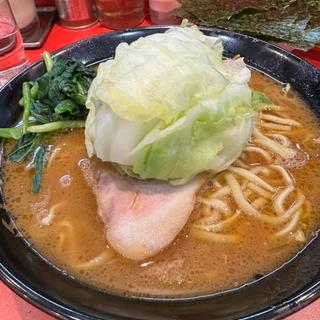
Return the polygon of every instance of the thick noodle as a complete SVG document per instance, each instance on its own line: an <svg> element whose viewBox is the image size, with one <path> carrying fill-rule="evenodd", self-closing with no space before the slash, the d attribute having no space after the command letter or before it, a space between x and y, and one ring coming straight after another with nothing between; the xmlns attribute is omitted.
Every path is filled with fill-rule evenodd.
<svg viewBox="0 0 320 320"><path fill-rule="evenodd" d="M197 217L191 227L191 235L201 240L231 242L237 239L235 229L229 230L241 215L247 215L276 228L270 239L274 239L292 235L291 239L301 241L306 239L301 222L304 210L307 217L310 213L310 206L308 207L305 195L296 187L294 179L289 170L283 165L284 161L289 161L296 156L297 151L293 144L284 132L295 132L303 127L300 123L286 115L284 106L272 105L266 107L260 114L260 125L254 129L252 139L241 155L231 167L217 177L211 178L212 186L212 191L198 199L202 204ZM250 156L253 152L260 157L259 163L250 163Z"/></svg>
<svg viewBox="0 0 320 320"><path fill-rule="evenodd" d="M74 227L68 220L64 220L59 222L59 226L61 230L58 235L58 243L56 247L60 252L64 249L68 258L68 263L73 267L77 269L83 269L87 270L98 267L106 263L111 262L115 255L114 251L108 246L106 246L106 249L96 256L87 261L80 261L78 257L80 250L80 246L76 242L76 238L75 234Z"/></svg>

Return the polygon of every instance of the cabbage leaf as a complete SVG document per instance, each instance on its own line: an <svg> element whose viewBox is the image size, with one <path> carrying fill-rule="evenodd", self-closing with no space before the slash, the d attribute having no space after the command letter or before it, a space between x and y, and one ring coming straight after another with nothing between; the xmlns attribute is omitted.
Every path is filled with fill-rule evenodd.
<svg viewBox="0 0 320 320"><path fill-rule="evenodd" d="M220 38L205 36L195 27L174 27L162 34L154 34L137 40L130 44L122 43L117 47L114 59L109 60L99 65L98 72L90 87L86 106L89 110L86 125L86 145L89 156L95 155L102 160L115 163L128 174L141 179L153 178L178 183L183 183L199 173L208 170L218 172L227 168L240 154L250 137L254 125L260 98L249 88L250 72L241 58L232 60L223 60L223 47Z"/></svg>

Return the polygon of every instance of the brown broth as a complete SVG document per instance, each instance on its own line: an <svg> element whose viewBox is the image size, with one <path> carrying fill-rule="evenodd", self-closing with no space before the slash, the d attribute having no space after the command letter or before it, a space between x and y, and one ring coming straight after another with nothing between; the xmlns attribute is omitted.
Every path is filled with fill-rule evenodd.
<svg viewBox="0 0 320 320"><path fill-rule="evenodd" d="M271 242L268 237L274 229L243 214L232 231L240 236L240 241L234 244L209 242L203 242L193 239L189 234L190 223L186 225L175 241L160 254L140 263L128 260L116 254L109 262L91 269L78 268L75 263L88 261L107 249L103 226L96 213L97 209L95 197L84 176L88 162L84 142L84 132L80 129L55 135L49 139L55 150L52 160L48 162L44 171L41 192L34 196L31 192L31 179L32 171L6 161L4 165L4 194L9 211L13 214L16 224L21 232L43 256L63 270L84 282L104 290L129 294L167 296L189 296L236 287L270 271L281 265L296 253L302 245L294 241L290 241L286 238ZM282 93L280 85L254 71L251 82L251 88L264 92L270 96L275 104L290 106L289 116L302 123L305 130L303 135L289 137L303 151L307 160L302 167L290 169L298 186L311 202L313 215L308 223L308 236L316 228L319 218L316 214L319 210L320 171L319 144L312 139L320 137L320 131L315 117L298 97L291 92L287 98ZM49 209L56 205L51 225L43 225L42 219L48 215ZM61 230L67 230L67 245L59 247ZM68 221L73 231L62 225L61 221ZM69 235L73 232L74 240Z"/></svg>

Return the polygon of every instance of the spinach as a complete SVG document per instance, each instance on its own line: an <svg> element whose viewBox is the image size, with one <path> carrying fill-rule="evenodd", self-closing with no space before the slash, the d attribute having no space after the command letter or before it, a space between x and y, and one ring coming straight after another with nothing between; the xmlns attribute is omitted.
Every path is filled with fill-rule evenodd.
<svg viewBox="0 0 320 320"><path fill-rule="evenodd" d="M79 109L77 103L69 99L66 99L57 104L57 105L54 110L56 114L61 114L68 113L71 115L75 115L79 113Z"/></svg>
<svg viewBox="0 0 320 320"><path fill-rule="evenodd" d="M23 85L22 89L24 102L23 122L23 127L22 131L24 135L25 134L29 125L30 108L31 104L31 91L29 83L24 82Z"/></svg>
<svg viewBox="0 0 320 320"><path fill-rule="evenodd" d="M47 149L47 145L43 145L39 147L38 147L35 153L34 159L35 167L35 173L32 179L32 192L34 193L38 193L40 189L42 176L42 171L44 166L46 150Z"/></svg>
<svg viewBox="0 0 320 320"><path fill-rule="evenodd" d="M42 172L45 162L45 157L47 146L45 133L63 129L84 127L85 121L88 111L85 106L88 91L92 81L95 76L95 73L79 61L72 59L68 59L64 60L60 58L53 59L48 52L44 52L42 55L47 72L36 80L23 83L22 90L22 97L19 101L19 105L24 108L21 125L13 128L0 128L0 138L7 138L16 139L17 141L15 146L8 156L8 159L16 163L21 163L31 158L33 159L34 169L34 175L32 181L32 192L37 193L40 189Z"/></svg>
<svg viewBox="0 0 320 320"><path fill-rule="evenodd" d="M95 73L87 68L79 61L69 59L65 61L58 59L53 62L50 71L37 80L38 86L38 98L31 108L31 115L40 119L43 114L40 110L45 110L45 118L48 119L46 122L62 120L84 120L86 117L86 111L85 104L87 95L91 82L95 75ZM43 118L40 122L45 123Z"/></svg>
<svg viewBox="0 0 320 320"><path fill-rule="evenodd" d="M31 115L35 118L37 122L44 124L44 123L48 123L54 121L60 120L60 119L59 115L52 113L51 107L48 105L39 101L40 100L33 100L31 104L30 111Z"/></svg>
<svg viewBox="0 0 320 320"><path fill-rule="evenodd" d="M22 134L22 126L18 126L20 127L6 128L0 128L0 136L1 138L12 139L16 139L16 140L21 138Z"/></svg>
<svg viewBox="0 0 320 320"><path fill-rule="evenodd" d="M60 121L48 123L41 125L37 125L31 126L28 128L28 132L43 133L45 133L63 129L74 128L80 128L84 127L85 123L84 121L76 120L70 120L68 121Z"/></svg>
<svg viewBox="0 0 320 320"><path fill-rule="evenodd" d="M35 133L29 133L22 135L22 136L17 142L13 150L9 153L8 158L9 160L13 162L20 163L28 159L29 156L34 153L35 150L38 145L39 141L39 134Z"/></svg>

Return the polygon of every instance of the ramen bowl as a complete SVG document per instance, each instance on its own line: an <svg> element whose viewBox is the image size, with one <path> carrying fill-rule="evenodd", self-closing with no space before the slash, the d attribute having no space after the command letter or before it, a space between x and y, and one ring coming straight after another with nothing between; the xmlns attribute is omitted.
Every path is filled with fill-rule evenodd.
<svg viewBox="0 0 320 320"><path fill-rule="evenodd" d="M1 218L3 222L0 226L0 278L13 290L28 301L60 319L194 319L277 319L296 311L318 297L320 292L320 240L316 229L306 245L293 257L279 268L244 285L228 290L183 298L149 297L116 294L112 292L106 292L85 284L62 271L36 252L34 248L10 226L10 213L5 210L2 197ZM320 71L299 58L273 45L251 37L227 31L212 29L201 29L205 34L220 37L223 43L226 57L232 57L238 54L243 57L248 66L261 72L283 84L289 83L292 87L304 100L318 118L320 114ZM88 65L93 65L114 56L116 46L122 42L132 42L140 37L163 32L169 28L160 26L135 29L105 34L83 40L62 49L53 54L54 57L75 58ZM18 104L23 82L35 79L45 72L43 62L36 62L0 90L0 127L12 126L20 119L21 109Z"/></svg>

